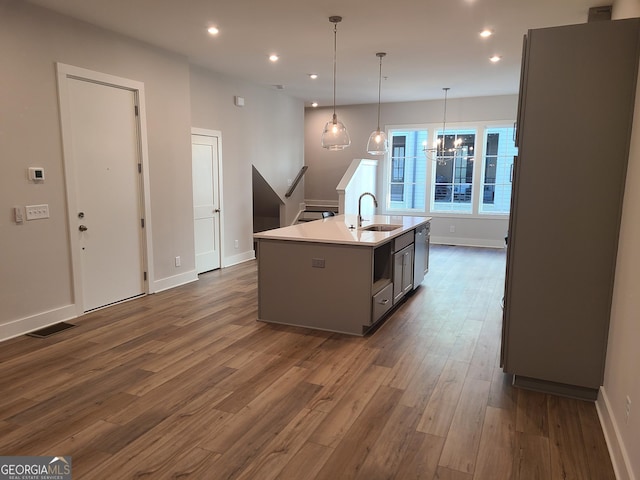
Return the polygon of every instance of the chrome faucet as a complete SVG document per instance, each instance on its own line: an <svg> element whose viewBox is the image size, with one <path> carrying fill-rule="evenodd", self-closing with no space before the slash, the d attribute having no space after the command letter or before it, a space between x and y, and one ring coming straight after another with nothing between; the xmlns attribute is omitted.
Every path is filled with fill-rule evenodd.
<svg viewBox="0 0 640 480"><path fill-rule="evenodd" d="M365 192L360 195L358 202L358 214L357 221L358 227L362 227L362 222L363 220L361 214L361 208L362 198L367 195L372 197L374 204L375 207L379 206L378 205L376 197L371 193L369 192Z"/></svg>

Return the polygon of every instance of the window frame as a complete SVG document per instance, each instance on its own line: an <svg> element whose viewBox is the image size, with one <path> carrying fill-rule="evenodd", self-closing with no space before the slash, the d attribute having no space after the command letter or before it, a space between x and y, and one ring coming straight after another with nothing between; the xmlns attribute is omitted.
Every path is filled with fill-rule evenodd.
<svg viewBox="0 0 640 480"><path fill-rule="evenodd" d="M469 214L473 213L473 198L475 194L475 179L477 174L474 160L476 156L478 139L478 130L476 127L464 128L453 126L451 128L447 127L446 131L442 132L442 128L436 129L433 133L433 145L437 144L437 140L441 135L443 138L455 135L455 139L468 135L473 135L474 139L473 150L472 156L467 152L460 161L456 161L456 156L451 157L445 162L453 162L451 165L451 181L442 184L449 185L451 194L449 204L453 207L448 209L442 208L438 210L436 202L437 180L439 163L436 159L430 162L432 171L428 188L434 194L429 194L429 213L446 214ZM467 185L471 186L471 196L468 204L469 208L459 209L453 208L455 201L456 195L460 195L460 188ZM472 158L473 166L471 173L471 182L462 182L457 179L463 171L467 175L467 168L470 156ZM468 203L465 202L460 204L464 207ZM463 165L466 160L467 166Z"/></svg>
<svg viewBox="0 0 640 480"><path fill-rule="evenodd" d="M511 154L504 154L500 155L500 143L498 143L496 154L489 155L484 151L480 173L482 176L480 184L482 191L482 196L479 200L478 207L479 215L483 217L489 215L509 215L511 204L511 198L513 191L513 179L514 157L517 156L517 148L515 145L515 122L510 125L487 125L484 130L483 149L487 146L489 136L499 129L512 130L512 136L511 140L514 144ZM493 194L495 203L496 193L505 185L510 185L511 187L507 203L506 210L498 211L483 211L485 190L487 185L486 180L486 164L490 157L496 159L496 167L494 182L491 184L494 188ZM508 175L505 170L502 174L503 178L509 177L509 182L497 182L500 171L498 167L500 158L510 159L506 162L510 166Z"/></svg>
<svg viewBox="0 0 640 480"><path fill-rule="evenodd" d="M405 202L407 200L395 200L391 198L391 191L393 159L397 157L393 156L394 151L393 140L391 137L387 137L391 146L390 151L386 154L383 161L379 163L379 168L383 168L385 178L383 188L378 190L384 193L384 204L383 211L396 212L402 211L408 214L422 214L425 210L425 208L390 209L389 206L392 201L401 201ZM405 159L403 168L404 172L403 181L403 195L413 195L417 187L421 183L407 180L407 168L415 173L415 164L413 169L407 163L406 159L420 159L422 154L421 147L418 147L419 138L415 138L416 142L411 144L411 149L406 142L404 145L404 151L405 155L401 158ZM424 130L420 128L404 128L402 126L393 130L407 132L411 131L416 132L420 132ZM406 155L407 151L411 151L414 147L420 149L415 156L410 155ZM425 198L425 206L427 199ZM418 133L417 137L421 136ZM380 172L378 177L381 177Z"/></svg>
<svg viewBox="0 0 640 480"><path fill-rule="evenodd" d="M392 148L384 157L383 161L379 161L378 184L378 190L384 200L381 204L381 212L386 215L427 215L433 217L475 218L490 219L504 219L509 216L509 212L481 212L484 179L485 157L484 153L488 129L503 128L514 128L514 120L500 120L469 122L455 122L447 123L446 134L459 130L475 130L474 165L472 179L472 187L471 210L466 212L433 209L433 191L435 184L435 174L434 161L426 161L426 196L424 209L417 208L406 208L402 209L390 208L390 189ZM400 131L426 131L429 139L435 140L442 129L442 123L419 123L415 124L390 124L385 126L385 131L391 143L393 133Z"/></svg>

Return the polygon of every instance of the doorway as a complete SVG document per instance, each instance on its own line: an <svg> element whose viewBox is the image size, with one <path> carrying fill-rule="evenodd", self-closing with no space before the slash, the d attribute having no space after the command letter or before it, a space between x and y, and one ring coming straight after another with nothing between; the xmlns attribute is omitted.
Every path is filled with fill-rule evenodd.
<svg viewBox="0 0 640 480"><path fill-rule="evenodd" d="M145 208L140 113L140 88L126 80L58 63L60 105L67 192L71 254L73 266L75 302L79 314L148 293L147 274Z"/></svg>
<svg viewBox="0 0 640 480"><path fill-rule="evenodd" d="M196 270L198 274L220 268L221 264L221 218L220 195L220 181L221 135L219 131L199 129L193 128L192 133L192 162L195 256Z"/></svg>

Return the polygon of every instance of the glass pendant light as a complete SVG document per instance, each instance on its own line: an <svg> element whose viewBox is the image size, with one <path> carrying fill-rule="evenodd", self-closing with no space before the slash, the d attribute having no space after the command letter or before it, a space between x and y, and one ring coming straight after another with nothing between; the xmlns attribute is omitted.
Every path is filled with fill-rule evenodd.
<svg viewBox="0 0 640 480"><path fill-rule="evenodd" d="M386 134L380 130L380 117L381 95L382 62L382 58L387 54L383 52L379 52L375 54L379 59L379 77L378 102L377 129L372 132L368 140L367 149L368 153L372 155L385 155L388 149L388 144Z"/></svg>
<svg viewBox="0 0 640 480"><path fill-rule="evenodd" d="M342 150L350 145L351 141L345 125L337 119L336 110L336 67L337 37L337 25L343 18L339 16L330 16L329 21L334 24L334 46L333 69L333 114L332 119L327 122L322 133L322 147L332 151Z"/></svg>

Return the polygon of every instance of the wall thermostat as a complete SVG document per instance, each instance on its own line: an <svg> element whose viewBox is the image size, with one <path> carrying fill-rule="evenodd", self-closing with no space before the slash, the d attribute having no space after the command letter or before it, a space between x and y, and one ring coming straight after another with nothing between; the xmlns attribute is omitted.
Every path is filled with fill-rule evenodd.
<svg viewBox="0 0 640 480"><path fill-rule="evenodd" d="M29 179L33 181L43 181L44 179L44 169L40 167L29 167L28 172L29 170Z"/></svg>

